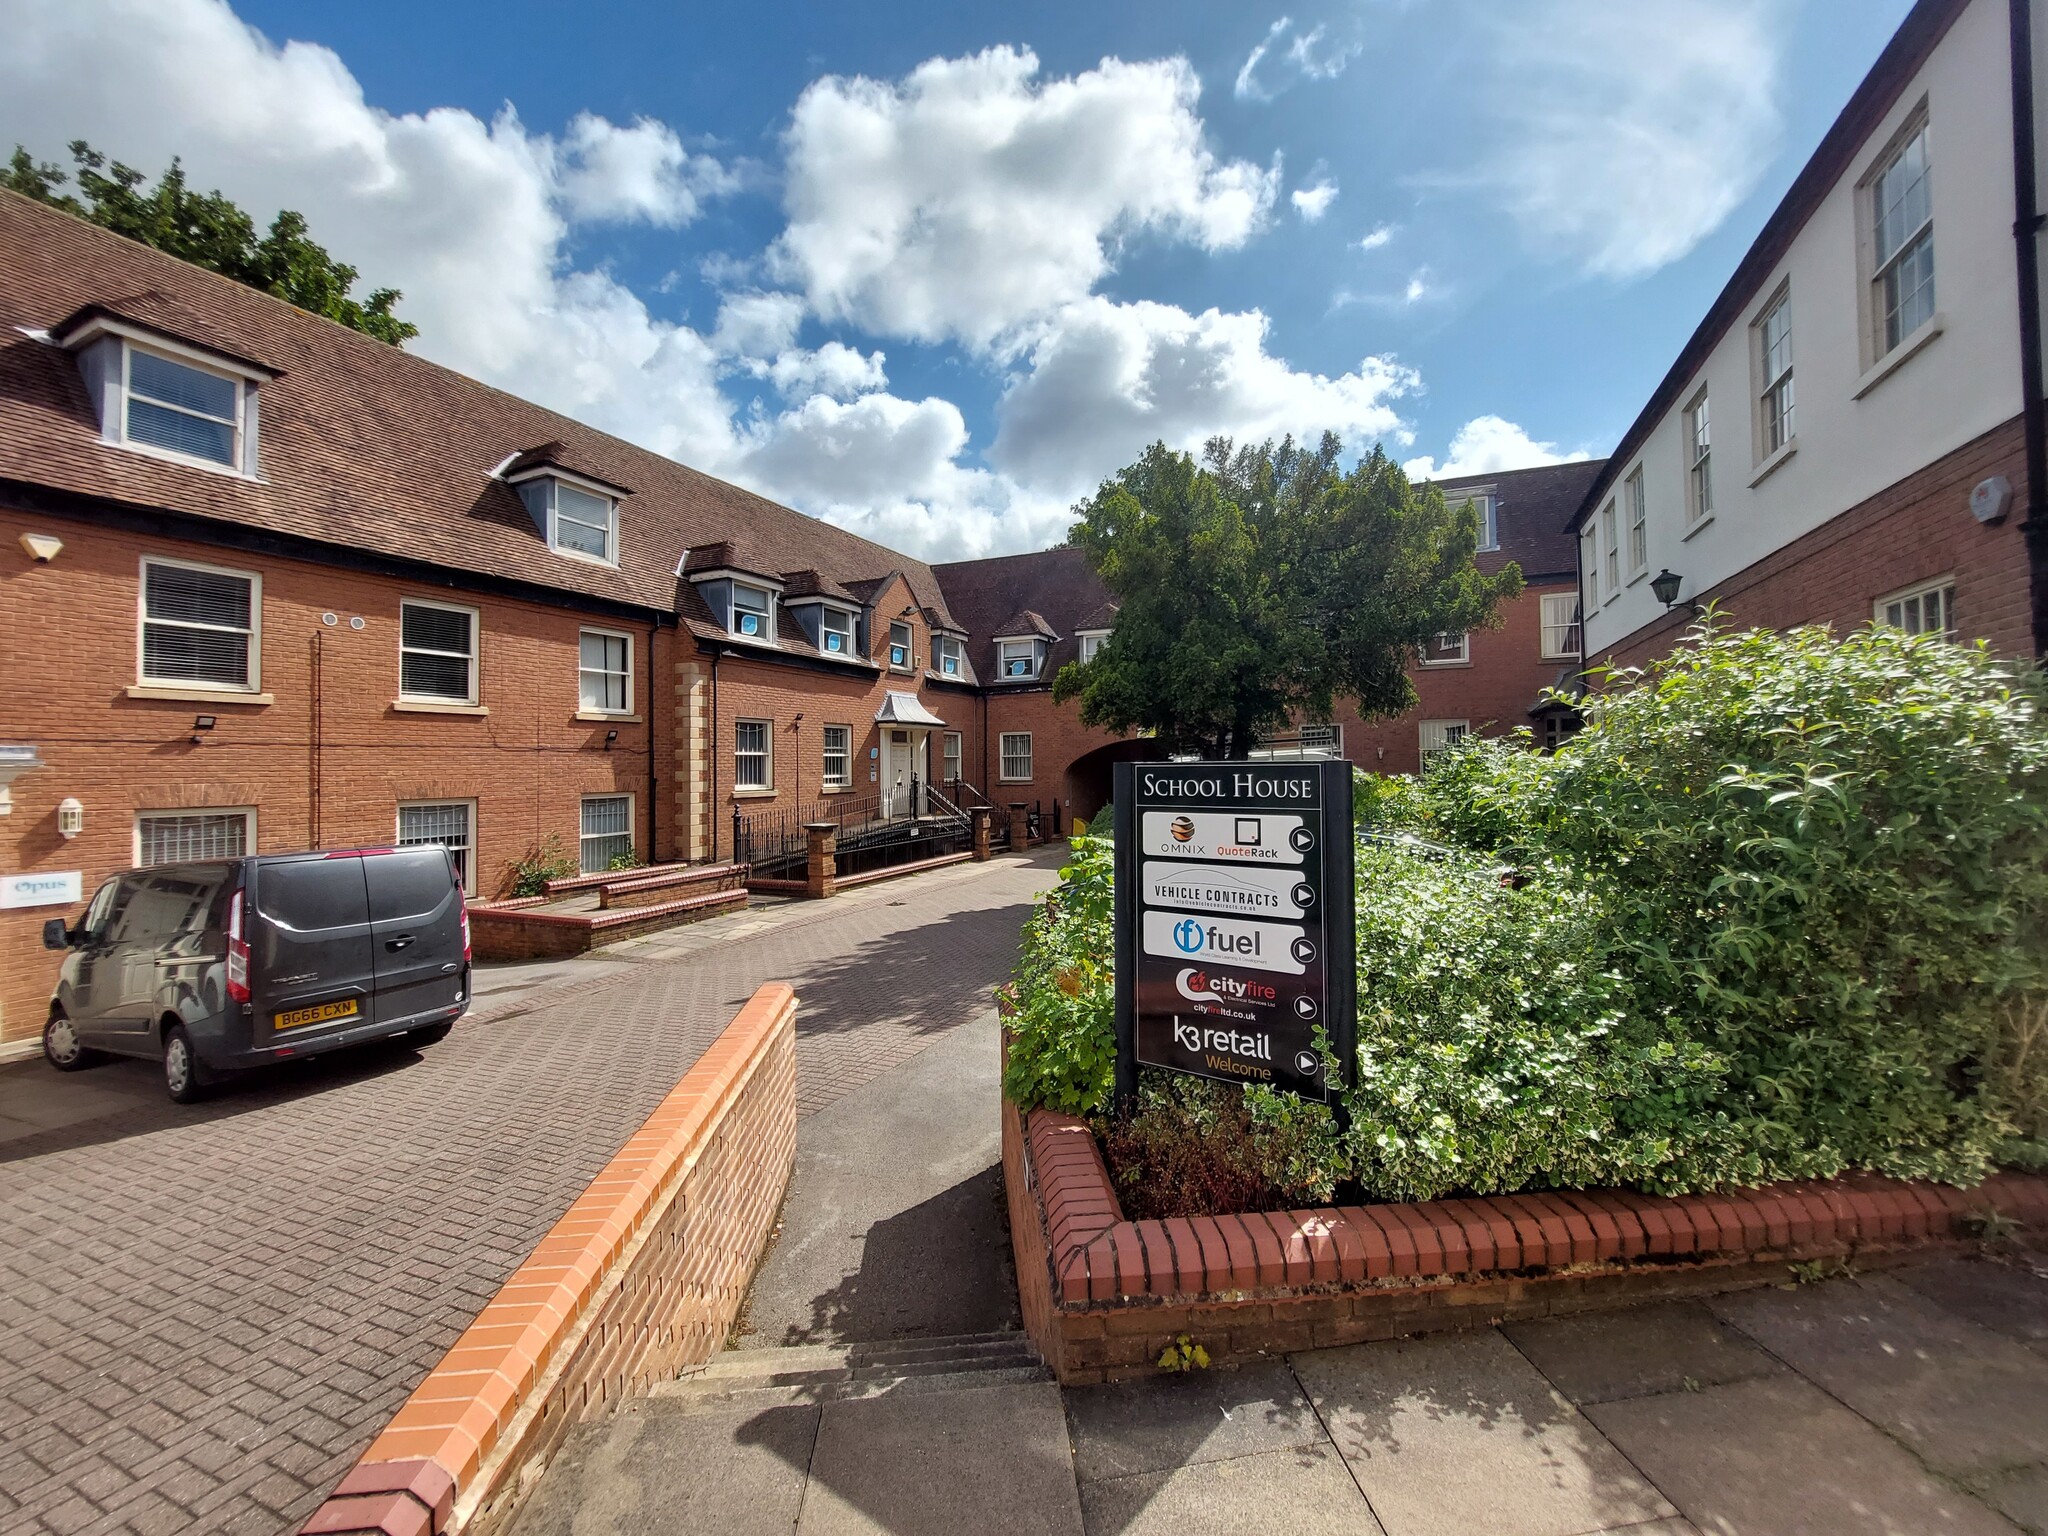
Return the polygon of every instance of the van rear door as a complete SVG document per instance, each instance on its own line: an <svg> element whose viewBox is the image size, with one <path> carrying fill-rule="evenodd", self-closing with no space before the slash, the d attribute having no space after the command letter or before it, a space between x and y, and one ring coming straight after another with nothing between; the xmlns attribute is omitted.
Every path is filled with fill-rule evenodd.
<svg viewBox="0 0 2048 1536"><path fill-rule="evenodd" d="M370 1020L375 972L363 856L350 852L253 861L251 869L251 992L255 1022L253 1046L264 1047L361 1025Z"/></svg>
<svg viewBox="0 0 2048 1536"><path fill-rule="evenodd" d="M436 843L365 854L363 862L368 888L376 982L375 1017L379 1023L396 1024L425 1015L444 1014L462 999L465 982L461 925L462 896L449 853Z"/></svg>

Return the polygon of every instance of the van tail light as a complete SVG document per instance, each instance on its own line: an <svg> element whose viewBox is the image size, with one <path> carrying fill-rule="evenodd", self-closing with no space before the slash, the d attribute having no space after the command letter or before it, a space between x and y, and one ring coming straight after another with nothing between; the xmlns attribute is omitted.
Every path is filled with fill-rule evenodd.
<svg viewBox="0 0 2048 1536"><path fill-rule="evenodd" d="M458 896L463 955L463 962L466 967L471 963L472 953L470 920L466 900L458 890Z"/></svg>
<svg viewBox="0 0 2048 1536"><path fill-rule="evenodd" d="M245 891L237 889L232 895L228 914L227 975L227 993L232 1002L246 1004L252 999L249 984L249 947L245 932Z"/></svg>

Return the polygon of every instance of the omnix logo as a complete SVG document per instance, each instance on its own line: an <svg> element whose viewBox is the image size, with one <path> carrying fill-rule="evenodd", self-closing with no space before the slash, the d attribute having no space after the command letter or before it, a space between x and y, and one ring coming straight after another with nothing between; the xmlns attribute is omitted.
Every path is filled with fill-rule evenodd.
<svg viewBox="0 0 2048 1536"><path fill-rule="evenodd" d="M1262 982L1225 975L1212 975L1205 971L1190 967L1181 969L1176 976L1176 987L1183 997L1194 1002L1230 1003L1271 1006L1277 999L1276 988Z"/></svg>

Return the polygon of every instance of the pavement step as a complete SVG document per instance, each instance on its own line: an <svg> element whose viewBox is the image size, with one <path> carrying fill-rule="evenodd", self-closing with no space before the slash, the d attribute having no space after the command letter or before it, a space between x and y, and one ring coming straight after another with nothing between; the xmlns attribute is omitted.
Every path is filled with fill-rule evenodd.
<svg viewBox="0 0 2048 1536"><path fill-rule="evenodd" d="M619 1409L624 1414L673 1415L737 1408L752 1410L825 1402L854 1401L890 1396L917 1396L1004 1385L1050 1382L1053 1376L1042 1364L1034 1363L881 1377L824 1379L787 1382L704 1381L695 1377L659 1384L645 1397L628 1401Z"/></svg>
<svg viewBox="0 0 2048 1536"><path fill-rule="evenodd" d="M864 1395L903 1388L910 1383L936 1383L939 1390L957 1382L1049 1379L1027 1336L1013 1331L948 1337L730 1351L651 1391L653 1399L699 1402L729 1399L737 1394L791 1393L797 1401L814 1400L820 1393Z"/></svg>

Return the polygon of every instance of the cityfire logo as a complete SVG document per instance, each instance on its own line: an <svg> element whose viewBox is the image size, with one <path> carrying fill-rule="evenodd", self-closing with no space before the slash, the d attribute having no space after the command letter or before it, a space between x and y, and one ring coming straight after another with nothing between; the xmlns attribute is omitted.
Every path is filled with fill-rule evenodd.
<svg viewBox="0 0 2048 1536"><path fill-rule="evenodd" d="M1270 1005L1277 1000L1277 990L1273 986L1253 980L1225 975L1215 975L1193 968L1182 968L1176 976L1176 987L1183 997L1194 1002Z"/></svg>
<svg viewBox="0 0 2048 1536"><path fill-rule="evenodd" d="M1170 825L1170 832L1176 842L1185 843L1191 841L1195 834L1195 825L1190 817L1182 816L1176 818Z"/></svg>
<svg viewBox="0 0 2048 1536"><path fill-rule="evenodd" d="M1207 940L1204 925L1192 918L1185 918L1174 926L1173 933L1174 942L1185 953L1193 954L1201 952Z"/></svg>

